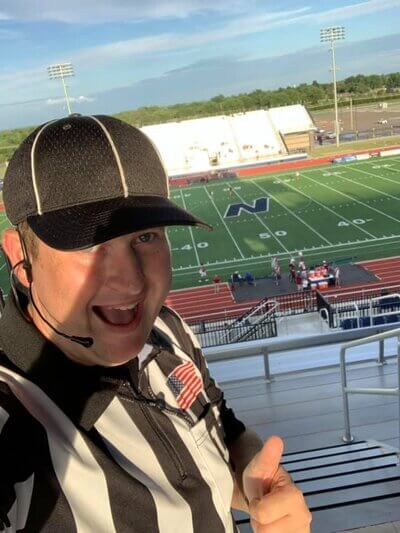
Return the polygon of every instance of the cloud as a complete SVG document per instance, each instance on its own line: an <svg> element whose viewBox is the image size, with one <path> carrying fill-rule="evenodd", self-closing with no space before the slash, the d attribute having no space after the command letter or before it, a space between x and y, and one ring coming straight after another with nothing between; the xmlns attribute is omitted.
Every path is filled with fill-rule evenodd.
<svg viewBox="0 0 400 533"><path fill-rule="evenodd" d="M69 0L69 2L63 2L56 0L2 0L2 11L1 17L17 20L47 20L70 23L91 23L136 21L146 19L177 18L186 17L196 13L207 12L233 12L237 10L248 9L256 0L115 0L111 3L107 0Z"/></svg>
<svg viewBox="0 0 400 533"><path fill-rule="evenodd" d="M86 65L111 61L170 51L187 50L194 47L202 46L212 43L245 35L263 31L274 26L286 25L309 10L309 8L300 8L295 10L263 13L264 14L230 19L226 24L212 30L195 32L188 34L166 33L121 41L82 49L71 56L71 60L75 63L82 63Z"/></svg>
<svg viewBox="0 0 400 533"><path fill-rule="evenodd" d="M87 65L94 63L101 63L146 55L176 51L186 51L193 48L270 30L300 24L317 24L332 23L332 21L343 21L353 17L369 14L400 6L400 0L367 0L358 3L322 11L313 11L308 7L301 7L296 9L280 11L271 11L265 10L261 13L257 12L247 16L231 16L225 22L214 29L188 33L165 33L120 41L83 49L73 54L70 60ZM220 7L225 2L219 1Z"/></svg>
<svg viewBox="0 0 400 533"><path fill-rule="evenodd" d="M243 61L239 58L231 57L222 57L212 60L193 63L184 68L172 70L161 75L141 81L128 87L121 87L92 94L87 101L79 102L79 111L86 114L114 113L146 105L162 105L206 99L219 94L237 94L258 89L269 89L306 82L310 82L314 79L324 82L330 81L329 60L323 47L313 47L276 57ZM356 43L346 42L337 50L337 57L341 78L360 73L366 74L375 73L393 72L400 69L399 55L392 52L400 49L400 33L379 38L362 41ZM42 123L47 120L65 115L65 107L63 99L57 98L59 105L48 105L47 98L43 101L20 102L13 105L0 104L0 122L2 129Z"/></svg>
<svg viewBox="0 0 400 533"><path fill-rule="evenodd" d="M73 97L69 97L69 98L70 103L85 104L83 103L94 102L96 98L83 96L75 97L71 96ZM64 104L65 102L65 98L50 98L46 100L46 104L51 106L52 105L57 105Z"/></svg>

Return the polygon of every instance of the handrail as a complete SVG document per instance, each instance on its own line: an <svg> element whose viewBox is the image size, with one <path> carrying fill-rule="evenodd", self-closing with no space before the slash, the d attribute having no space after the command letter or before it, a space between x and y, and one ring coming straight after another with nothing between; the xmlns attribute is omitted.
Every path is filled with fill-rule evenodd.
<svg viewBox="0 0 400 533"><path fill-rule="evenodd" d="M389 299L393 299L393 297L397 297L398 298L398 302L400 305L400 294L396 293L393 293L385 295L379 297L373 298L370 299L370 315L372 320L373 310L373 304L374 302L378 303L382 300ZM374 316L380 316L384 315L397 314L399 313L399 310L395 311L385 312L381 313L377 312Z"/></svg>
<svg viewBox="0 0 400 533"><path fill-rule="evenodd" d="M378 394L398 396L399 418L399 440L400 438L400 327L386 332L380 333L364 338L351 341L343 344L340 349L340 367L344 416L345 428L345 432L342 438L344 442L352 442L354 438L351 433L348 394ZM346 361L346 351L350 348L367 344L378 341L383 341L397 336L397 388L383 388L347 387Z"/></svg>
<svg viewBox="0 0 400 533"><path fill-rule="evenodd" d="M276 308L279 308L279 304L280 303L276 302L275 303L271 309L267 310L267 312L260 316L259 320L253 323L248 331L244 332L240 334L232 340L229 342L237 342L249 335L260 325L264 323L267 319L269 314L274 312ZM249 318L250 314L247 318Z"/></svg>
<svg viewBox="0 0 400 533"><path fill-rule="evenodd" d="M360 328L360 310L358 304L355 302L346 302L346 306L349 306L349 308L352 304L355 308L356 312L356 314L355 318L357 319L357 327ZM335 310L336 316L336 321L339 326L340 321L339 312L341 309L338 305ZM347 317L350 318L352 317Z"/></svg>
<svg viewBox="0 0 400 533"><path fill-rule="evenodd" d="M266 297L256 304L256 305L249 309L242 315L229 325L229 329L228 327L225 336L221 339L223 340L229 338L229 336L232 330L234 330L235 326L240 323L247 318L249 318L259 310L266 304L268 303L269 299L270 298ZM269 313L268 312L268 308L267 311L265 314Z"/></svg>

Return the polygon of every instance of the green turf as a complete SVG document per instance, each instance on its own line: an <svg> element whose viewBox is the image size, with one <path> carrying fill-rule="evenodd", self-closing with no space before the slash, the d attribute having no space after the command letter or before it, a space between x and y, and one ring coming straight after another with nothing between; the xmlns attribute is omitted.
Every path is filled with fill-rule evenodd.
<svg viewBox="0 0 400 533"><path fill-rule="evenodd" d="M175 202L213 225L215 231L211 232L197 228L179 227L169 228L168 233L173 255L173 287L178 288L200 285L198 272L201 261L207 266L210 278L217 273L226 281L235 269L243 273L249 269L257 276L264 276L271 273L270 263L273 256L280 256L283 271L287 271L287 264L290 257L302 251L308 264L324 260L361 260L400 255L400 158L393 157L353 163L300 170L300 176L296 177L294 171L235 180L171 189L171 197ZM228 206L233 203L244 202L251 204L259 197L269 197L269 211L261 214L250 214L244 211L235 219L226 219L224 215ZM7 290L8 284L5 265L0 261L0 285ZM0 231L8 225L4 214L0 214ZM230 183L233 193L228 189Z"/></svg>
<svg viewBox="0 0 400 533"><path fill-rule="evenodd" d="M217 272L226 281L234 270L242 272L250 270L257 276L265 276L271 272L270 259L275 255L282 259L283 270L287 269L288 259L299 251L303 252L308 264L325 259L329 261L346 259L361 260L399 255L400 243L400 159L394 157L353 163L300 170L300 177L295 177L295 171L232 181L233 195L229 191L227 183L210 182L207 186L194 186L172 189L172 199L214 226L214 232L210 233L197 228L190 229L185 227L170 228L169 235L173 256L175 288L199 285L198 276L199 262L206 264L211 278ZM234 219L225 219L224 215L229 204L240 202L253 204L254 200L263 196L270 199L268 212L256 215L243 212Z"/></svg>

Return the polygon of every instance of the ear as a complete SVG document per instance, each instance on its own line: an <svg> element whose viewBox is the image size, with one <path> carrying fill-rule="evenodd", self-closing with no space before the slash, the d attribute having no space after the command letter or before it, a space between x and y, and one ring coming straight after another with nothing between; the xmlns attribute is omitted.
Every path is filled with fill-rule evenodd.
<svg viewBox="0 0 400 533"><path fill-rule="evenodd" d="M17 230L9 228L3 232L2 241L2 246L4 251L7 256L10 263L12 267L24 259L23 253L21 245L19 236ZM14 273L17 278L24 286L28 287L29 285L25 269L23 267L23 262L14 270Z"/></svg>

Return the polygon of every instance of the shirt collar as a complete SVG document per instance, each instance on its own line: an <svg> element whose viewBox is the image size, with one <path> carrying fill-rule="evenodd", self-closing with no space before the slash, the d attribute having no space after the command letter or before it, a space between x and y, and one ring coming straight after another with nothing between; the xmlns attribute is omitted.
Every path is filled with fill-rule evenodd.
<svg viewBox="0 0 400 533"><path fill-rule="evenodd" d="M73 422L89 431L115 396L124 379L128 379L128 375L126 365L108 368L97 366L82 366L66 357L64 353L42 335L32 322L28 322L19 310L11 290L0 321L0 347L7 357L0 358L0 364L10 367L23 375L42 389L61 409ZM146 344L139 356L139 360L143 362L148 356L153 348Z"/></svg>

